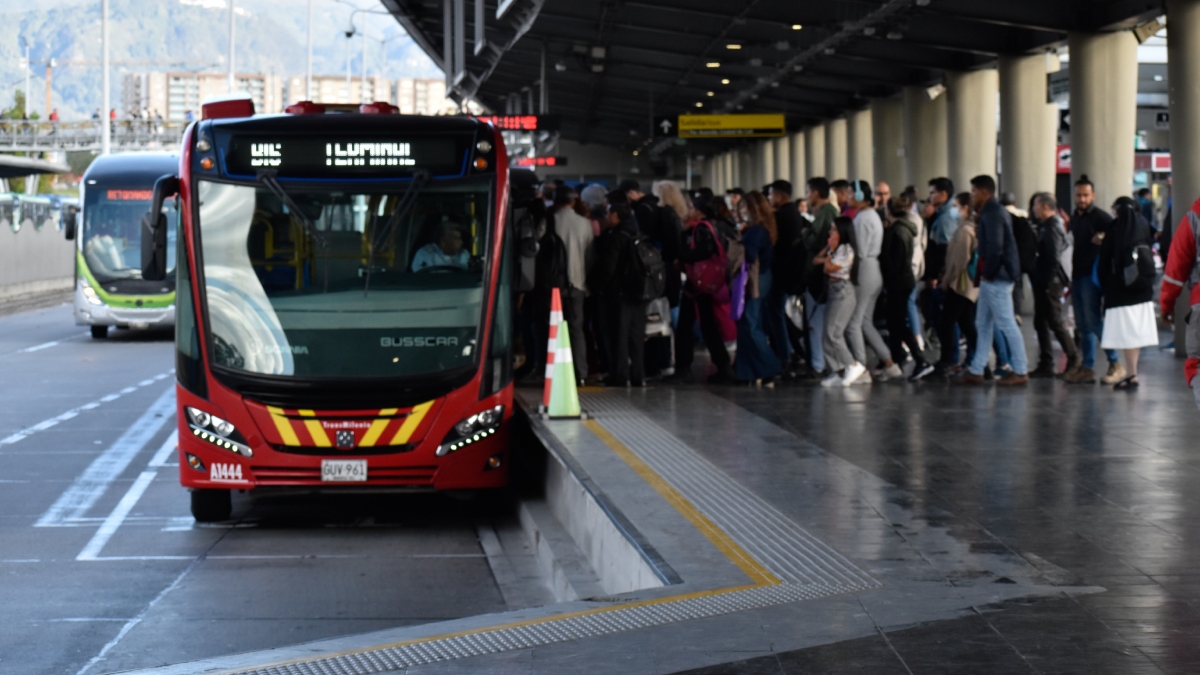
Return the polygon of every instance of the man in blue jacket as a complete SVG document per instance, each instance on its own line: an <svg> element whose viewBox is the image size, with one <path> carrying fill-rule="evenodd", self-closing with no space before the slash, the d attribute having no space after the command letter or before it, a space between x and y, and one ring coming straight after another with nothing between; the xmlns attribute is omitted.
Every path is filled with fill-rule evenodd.
<svg viewBox="0 0 1200 675"><path fill-rule="evenodd" d="M1021 267L1010 215L995 198L996 185L993 177L982 175L970 180L972 207L978 214L977 236L978 240L978 257L977 272L980 289L976 312L977 339L975 352L968 369L956 382L962 384L981 384L988 359L994 331L1000 331L1010 349L1013 372L997 381L1002 385L1025 385L1028 381L1027 360L1023 337L1016 322L1012 299L1013 283L1021 277Z"/></svg>

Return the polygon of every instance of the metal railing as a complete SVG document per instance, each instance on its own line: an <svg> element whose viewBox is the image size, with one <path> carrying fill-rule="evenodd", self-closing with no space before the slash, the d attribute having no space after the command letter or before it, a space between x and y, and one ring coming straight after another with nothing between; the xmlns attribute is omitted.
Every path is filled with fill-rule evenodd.
<svg viewBox="0 0 1200 675"><path fill-rule="evenodd" d="M63 151L100 150L101 146L102 125L100 120L90 120L74 122L53 122L37 120L14 120L2 119L0 123L0 152ZM113 149L171 148L179 144L188 123L179 121L123 119L111 121L111 145Z"/></svg>

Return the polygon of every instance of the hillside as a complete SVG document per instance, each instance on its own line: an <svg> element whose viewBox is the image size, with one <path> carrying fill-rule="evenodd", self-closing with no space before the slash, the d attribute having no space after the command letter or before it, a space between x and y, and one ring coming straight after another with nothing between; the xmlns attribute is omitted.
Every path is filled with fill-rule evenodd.
<svg viewBox="0 0 1200 675"><path fill-rule="evenodd" d="M0 108L12 107L16 90L24 87L24 72L19 66L22 36L30 42L33 67L31 109L44 114L44 63L52 57L60 63L52 75L53 102L64 120L86 117L101 106L100 0L40 0L34 4L0 2ZM226 0L110 0L110 24L113 106L119 107L123 73L150 70L183 70L225 72L227 65L228 6ZM238 72L263 72L284 75L304 75L308 4L303 0L237 0L235 60ZM336 0L314 1L314 74L344 74L348 50L354 75L360 72L362 39L347 40L344 31L354 7ZM400 38L388 42L388 77L438 77L442 74L410 39ZM376 39L403 33L398 24L390 16L360 13L354 17L358 28ZM367 40L367 74L378 73L381 47L376 40ZM381 6L371 0L357 0L356 6L377 9Z"/></svg>

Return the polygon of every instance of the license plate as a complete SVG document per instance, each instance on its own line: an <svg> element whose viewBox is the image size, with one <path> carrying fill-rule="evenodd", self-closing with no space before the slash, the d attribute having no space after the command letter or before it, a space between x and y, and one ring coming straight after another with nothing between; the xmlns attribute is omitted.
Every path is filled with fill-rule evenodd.
<svg viewBox="0 0 1200 675"><path fill-rule="evenodd" d="M347 460L339 460L323 459L321 465L321 478L323 482L365 482L367 478L367 460L363 459Z"/></svg>

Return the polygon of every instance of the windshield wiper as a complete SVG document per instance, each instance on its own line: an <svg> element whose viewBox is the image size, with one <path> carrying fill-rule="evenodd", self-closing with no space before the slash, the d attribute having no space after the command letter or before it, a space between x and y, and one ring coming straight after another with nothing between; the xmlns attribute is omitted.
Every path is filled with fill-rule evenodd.
<svg viewBox="0 0 1200 675"><path fill-rule="evenodd" d="M273 170L258 171L258 178L288 209L290 213L299 219L306 232L322 248L329 248L329 238L325 232L321 232L280 184L277 179L277 172Z"/></svg>
<svg viewBox="0 0 1200 675"><path fill-rule="evenodd" d="M368 255L368 262L365 275L364 290L364 297L368 296L375 249L384 245L403 219L415 204L417 196L431 178L428 171L417 171L406 187L386 224L378 233L373 230Z"/></svg>

